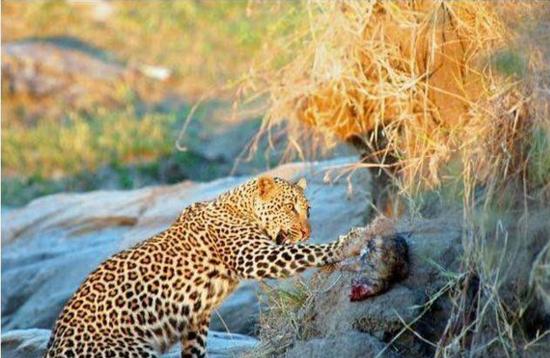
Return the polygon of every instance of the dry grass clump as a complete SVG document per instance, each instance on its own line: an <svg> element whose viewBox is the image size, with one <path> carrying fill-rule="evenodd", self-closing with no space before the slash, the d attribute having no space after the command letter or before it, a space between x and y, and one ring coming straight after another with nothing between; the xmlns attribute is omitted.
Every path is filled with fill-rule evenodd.
<svg viewBox="0 0 550 358"><path fill-rule="evenodd" d="M517 148L531 125L526 103L530 100L514 77L502 76L494 71L493 55L503 48L510 36L506 27L496 12L498 6L488 2L424 0L405 2L376 1L310 2L310 27L307 33L297 37L306 44L293 61L274 72L262 73L253 79L261 79L270 95L270 102L263 129L264 133L284 122L291 146L300 154L304 153L304 128L312 128L315 138L312 152L330 148L342 140L351 141L369 149L368 161L396 165L404 188L408 193L437 186L445 176L444 169L450 161L455 161L466 176L475 172L475 180L485 181L498 175L505 179L521 172L523 150ZM256 81L253 89L261 88ZM504 8L515 8L512 3Z"/></svg>
<svg viewBox="0 0 550 358"><path fill-rule="evenodd" d="M450 357L466 355L475 356L514 356L537 357L547 350L550 340L550 330L548 329L550 262L548 257L550 228L547 219L549 213L547 209L543 209L536 213L532 213L527 217L515 212L504 214L493 212L491 216L481 210L475 224L465 237L467 243L461 269L460 279L449 285L448 297L451 303L451 307L445 329L441 333L438 341L434 343L436 357Z"/></svg>
<svg viewBox="0 0 550 358"><path fill-rule="evenodd" d="M311 326L310 322L313 317L313 305L315 296L317 293L315 287L319 286L318 277L312 282L306 282L299 278L294 279L286 285L286 288L274 286L262 281L262 293L259 297L262 302L269 307L269 310L262 312L260 318L260 323L261 329L259 333L261 344L248 355L251 357L266 357L283 354L287 349L293 345L296 340L305 340L315 335L311 330Z"/></svg>
<svg viewBox="0 0 550 358"><path fill-rule="evenodd" d="M443 197L451 190L462 206L464 253L458 279L449 282L445 294L451 303L447 325L437 341L431 343L437 357L538 355L549 343L548 319L550 290L549 252L547 214L547 200L550 196L550 172L549 61L548 30L550 25L550 7L541 2L493 2L420 0L403 2L380 1L310 2L308 7L310 19L308 31L292 38L289 47L301 42L303 48L290 63L274 70L270 66L258 68L241 93L266 91L270 96L261 136L283 126L288 136L289 149L301 156L328 149L343 141L351 142L367 153L353 169L378 165L390 174L391 182L414 201L423 190Z"/></svg>

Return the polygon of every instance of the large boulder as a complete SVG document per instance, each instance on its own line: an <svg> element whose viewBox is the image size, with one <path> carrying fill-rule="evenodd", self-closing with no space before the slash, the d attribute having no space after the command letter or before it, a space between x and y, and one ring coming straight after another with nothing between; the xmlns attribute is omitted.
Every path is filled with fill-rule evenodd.
<svg viewBox="0 0 550 358"><path fill-rule="evenodd" d="M62 307L83 280L98 264L117 251L131 246L161 231L170 225L184 207L194 202L211 199L223 192L250 179L250 177L231 177L207 183L186 182L176 185L153 187L130 191L101 191L82 194L58 194L39 199L20 209L10 210L2 218L2 330L38 328L51 328ZM320 243L330 241L347 232L351 227L364 225L370 206L370 178L368 172L360 171L351 176L336 176L335 169L351 164L355 158L346 158L322 162L300 163L283 165L266 173L290 179L306 176L309 186L306 193L310 199L312 208L312 242ZM249 334L254 333L259 311L257 296L257 282L245 282L226 301L213 316L211 329Z"/></svg>
<svg viewBox="0 0 550 358"><path fill-rule="evenodd" d="M43 357L51 332L49 329L28 329L24 330L12 330L2 335L1 342L1 355L5 358L38 358ZM251 337L238 334L231 334L222 332L208 331L208 338L207 353L210 358L227 358L236 356L254 348L257 344L257 340ZM163 358L175 358L180 357L179 347L175 346L171 351L163 356Z"/></svg>
<svg viewBox="0 0 550 358"><path fill-rule="evenodd" d="M3 358L41 357L44 355L51 331L46 329L29 329L25 330L15 330L9 331L1 335L1 354Z"/></svg>
<svg viewBox="0 0 550 358"><path fill-rule="evenodd" d="M350 302L349 295L351 288L351 281L355 274L335 272L323 282L328 283L336 281L332 288L316 298L315 307L317 313L315 322L316 330L326 336L337 333L345 332L354 329L381 337L395 334L402 329L404 322L410 322L420 314L427 297L435 293L447 282L442 269L450 270L457 269L462 250L461 239L461 229L458 221L447 218L443 220L422 220L418 219L412 224L405 222L398 224L400 231L413 232L408 240L409 246L410 272L406 280L396 284L386 293L361 302Z"/></svg>
<svg viewBox="0 0 550 358"><path fill-rule="evenodd" d="M158 99L164 94L163 81L167 78L155 76L155 72L164 71L169 76L169 70L143 65L128 66L117 60L109 53L72 37L51 37L39 39L30 39L3 44L2 67L2 90L9 107L15 112L20 106L24 108L28 119L47 116L56 117L64 113L67 109L76 110L91 110L100 106L109 108L120 107L128 99L119 91L122 86L127 87L136 92L140 98Z"/></svg>
<svg viewBox="0 0 550 358"><path fill-rule="evenodd" d="M447 323L449 314L449 301L445 298L437 299L438 293L449 281L448 273L458 271L462 250L460 217L447 212L442 219L416 219L413 223L403 220L397 223L397 232L411 232L411 236L407 239L409 246L410 272L406 279L394 284L386 293L358 302L350 302L352 279L360 274L338 271L331 273L317 272L311 282L309 289L311 296L296 313L296 322L279 322L270 330L269 320L280 321L279 317L268 316L265 320L266 324L260 334L269 348L278 349L282 346L289 346L284 356L295 357L332 357L336 356L363 357L377 356L384 357L423 357L433 355L430 346L420 339L437 340Z"/></svg>
<svg viewBox="0 0 550 358"><path fill-rule="evenodd" d="M306 341L297 342L285 355L286 358L291 358L314 357L319 358L324 357L328 358L337 357L356 358L373 357L378 353L384 349L385 345L384 343L370 335L355 331L351 331L338 336L334 336L323 339L316 338ZM384 354L383 357L399 357L391 351Z"/></svg>

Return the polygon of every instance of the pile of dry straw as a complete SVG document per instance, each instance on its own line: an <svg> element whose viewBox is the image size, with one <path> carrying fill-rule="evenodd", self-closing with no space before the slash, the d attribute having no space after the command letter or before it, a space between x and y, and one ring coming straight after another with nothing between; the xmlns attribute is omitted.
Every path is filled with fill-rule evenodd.
<svg viewBox="0 0 550 358"><path fill-rule="evenodd" d="M301 154L305 127L313 130L313 152L329 148L343 140L360 141L365 148L370 148L369 162L395 167L406 192L415 192L421 188L432 188L440 184L452 161L456 177L475 179L477 183L520 174L524 168L522 138L531 126L525 87L513 77L499 75L494 69L492 58L511 38L498 13L504 10L491 2L423 0L404 2L378 1L315 2L308 5L310 15L309 28L295 40L305 44L291 62L278 70L255 78L262 78L270 96L269 109L263 125L264 133L284 122L291 146ZM510 4L510 8L521 6Z"/></svg>

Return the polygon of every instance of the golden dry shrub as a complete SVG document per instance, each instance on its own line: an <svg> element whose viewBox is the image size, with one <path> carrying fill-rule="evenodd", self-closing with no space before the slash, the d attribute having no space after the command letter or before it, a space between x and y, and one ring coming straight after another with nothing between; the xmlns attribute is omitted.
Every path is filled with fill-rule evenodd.
<svg viewBox="0 0 550 358"><path fill-rule="evenodd" d="M415 1L375 1L315 2L308 5L310 19L302 50L287 65L265 76L271 102L262 128L266 132L284 121L291 144L303 143L304 126L314 130L315 150L331 148L338 142L360 139L371 152L370 160L381 164L387 157L396 161L403 187L408 191L439 185L444 169L451 159L458 164L459 170L482 181L518 173L513 163L521 163L516 158L518 139L527 127L528 117L524 97L514 79L495 74L491 65L492 56L508 42L510 34L496 11L499 5L490 2L419 0Z"/></svg>

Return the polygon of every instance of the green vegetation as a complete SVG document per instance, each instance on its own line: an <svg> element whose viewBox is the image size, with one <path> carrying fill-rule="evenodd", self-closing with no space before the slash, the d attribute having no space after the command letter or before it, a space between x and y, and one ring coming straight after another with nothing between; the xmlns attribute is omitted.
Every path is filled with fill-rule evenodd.
<svg viewBox="0 0 550 358"><path fill-rule="evenodd" d="M44 177L53 176L59 177L85 170L94 170L100 165L109 163L130 162L135 159L145 160L168 154L172 151L173 133L175 126L175 116L168 114L147 114L141 117L137 116L132 109L111 113L101 113L95 116L73 115L69 116L63 125L49 121L42 121L31 127L27 127L17 122L7 122L2 134L3 153L2 164L5 173L27 173Z"/></svg>
<svg viewBox="0 0 550 358"><path fill-rule="evenodd" d="M31 126L24 125L19 122L5 122L2 134L2 203L6 205L22 205L39 196L65 191L85 191L109 188L131 189L158 183L174 183L187 178L198 180L208 180L228 173L231 169L231 163L218 163L210 161L193 151L178 151L174 145L179 130L189 111L188 105L168 112L159 109L153 112L141 111L135 105L112 112L100 110L93 114L70 114L61 124L53 120L42 120ZM198 122L213 108L221 105L216 103L209 103L195 114ZM189 130L189 140L193 139L193 130Z"/></svg>
<svg viewBox="0 0 550 358"><path fill-rule="evenodd" d="M519 78L523 77L527 71L527 60L518 52L510 49L506 49L498 53L494 57L494 63L497 70L501 73L507 76L515 76Z"/></svg>
<svg viewBox="0 0 550 358"><path fill-rule="evenodd" d="M115 93L117 106L93 106L91 110L76 109L56 97L40 102L26 96L11 95L3 88L2 103L2 204L19 205L41 195L70 190L90 190L104 187L117 188L132 188L147 184L176 181L189 177L205 180L229 172L227 168L214 168L215 163L207 163L195 153L179 153L174 145L177 135L190 109L181 103L192 103L215 90L216 103L203 105L201 112L213 107L230 110L228 93L218 89L241 81L255 60L263 58L262 52L270 53L269 40L290 33L302 23L301 3L281 2L265 5L244 1L151 1L138 4L122 1L109 2L109 9L103 12L94 5L59 1L43 1L31 2L3 1L2 42L27 41L43 41L64 48L73 49L104 61L129 66L152 65L166 68L171 74L169 79L161 83L162 91L137 91L128 84L121 84ZM36 103L45 103L38 115L29 108ZM196 113L194 121L200 121L204 113ZM60 110L49 112L46 107L54 107ZM285 61L282 55L277 61L282 65Z"/></svg>
<svg viewBox="0 0 550 358"><path fill-rule="evenodd" d="M132 189L159 183L175 183L187 178L190 172L195 172L194 179L201 180L207 180L225 174L230 169L213 163L204 163L205 159L192 152L178 152L174 150L172 153L148 162L142 162L134 164L127 164L120 162L112 162L94 171L90 170L83 170L74 174L55 179L36 174L28 177L17 176L13 177L3 177L2 182L2 204L18 206L23 205L35 198L46 195L67 191L74 191L78 192L105 189Z"/></svg>
<svg viewBox="0 0 550 358"><path fill-rule="evenodd" d="M223 0L219 1L147 1L137 5L133 2L119 1L113 2L110 14L104 19L95 14L94 5L75 4L53 0L32 2L3 1L2 42L29 39L44 39L51 38L78 39L90 47L108 52L123 63L136 63L166 67L174 72L172 89L187 97L197 98L206 92L235 80L248 71L253 59L259 58L262 51L270 52L266 45L270 39L289 33L303 22L300 9L304 5L298 2L275 2L269 5L244 0L238 1Z"/></svg>

